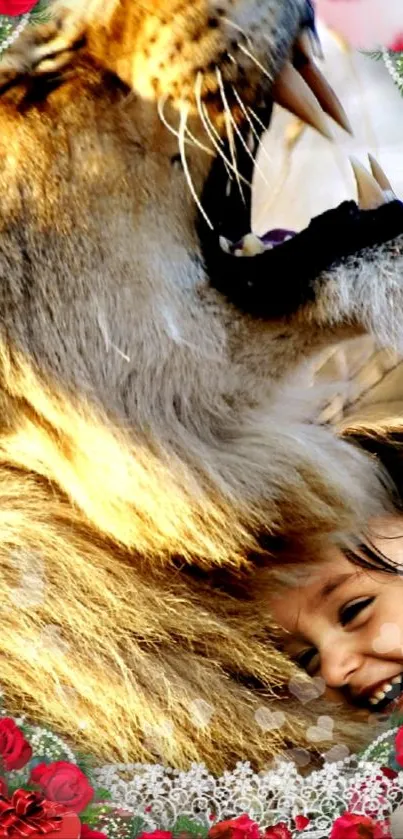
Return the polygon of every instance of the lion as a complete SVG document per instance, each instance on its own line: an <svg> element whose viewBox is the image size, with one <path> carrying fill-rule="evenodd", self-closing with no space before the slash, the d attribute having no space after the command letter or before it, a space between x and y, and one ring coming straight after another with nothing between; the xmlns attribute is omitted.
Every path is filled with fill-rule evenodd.
<svg viewBox="0 0 403 839"><path fill-rule="evenodd" d="M305 360L328 344L371 330L383 343L399 342L403 310L403 207L382 183L383 175L358 172L361 207L351 201L317 219L297 237L289 234L251 259L236 258L225 245L249 232L253 154L276 98L326 134L329 116L345 122L341 109L321 78L312 81L307 35L314 32L312 6L304 0L87 0L55 2L50 22L27 29L0 63L0 384L1 414L0 452L1 682L8 708L54 728L102 760L160 761L183 769L200 760L216 773L246 759L259 770L286 748L306 742L306 726L317 717L319 705L304 705L286 689L296 669L276 647L276 632L255 585L259 572L280 555L286 536L301 544L326 537L343 544L386 504L385 481L370 457L316 422L316 394L301 387L298 372ZM339 739L358 741L358 722L338 708ZM272 711L284 711L284 725L273 725Z"/></svg>

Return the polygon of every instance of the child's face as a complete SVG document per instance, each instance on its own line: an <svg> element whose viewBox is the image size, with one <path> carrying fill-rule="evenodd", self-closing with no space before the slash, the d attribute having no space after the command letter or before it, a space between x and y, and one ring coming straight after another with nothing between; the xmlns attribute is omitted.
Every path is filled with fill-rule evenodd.
<svg viewBox="0 0 403 839"><path fill-rule="evenodd" d="M321 675L329 688L343 688L343 694L353 703L381 713L403 690L403 516L375 521L371 528L371 539L373 545L402 568L402 576L381 571L367 571L353 564L337 549L332 549L309 578L294 588L288 588L279 596L273 596L269 608L275 619L287 632L285 648L287 653L311 675Z"/></svg>

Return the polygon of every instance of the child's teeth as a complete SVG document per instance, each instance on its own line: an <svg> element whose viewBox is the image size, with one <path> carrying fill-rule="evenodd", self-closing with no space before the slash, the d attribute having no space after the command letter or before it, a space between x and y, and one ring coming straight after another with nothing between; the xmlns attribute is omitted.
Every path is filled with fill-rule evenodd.
<svg viewBox="0 0 403 839"><path fill-rule="evenodd" d="M376 691L372 695L369 699L369 703L372 705L376 705L382 701L386 697L389 692L393 691L393 686L403 684L403 675L402 673L390 680L390 682L384 683L383 688Z"/></svg>

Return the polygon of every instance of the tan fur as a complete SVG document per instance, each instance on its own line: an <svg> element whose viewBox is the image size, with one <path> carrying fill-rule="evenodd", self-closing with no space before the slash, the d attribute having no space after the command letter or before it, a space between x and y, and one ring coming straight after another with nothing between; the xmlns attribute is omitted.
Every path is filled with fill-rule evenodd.
<svg viewBox="0 0 403 839"><path fill-rule="evenodd" d="M279 730L263 731L253 715L260 706L274 708L273 690L283 691L293 668L273 647L268 618L252 584L255 567L271 561L260 539L288 530L300 535L349 533L384 503L382 488L367 457L312 422L315 411L312 394L302 393L294 372L306 356L327 343L367 327L322 294L317 305L287 322L263 324L240 314L208 285L195 228L196 210L184 173L172 165L178 139L163 126L157 114L157 99L174 96L164 113L176 128L181 99L191 102L190 128L201 144L209 143L196 116L191 83L199 66L205 71L205 92L217 84L209 67L236 36L236 27L207 24L218 14L212 3L163 0L107 2L74 0L56 9L55 23L27 32L0 65L0 393L1 405L0 470L0 595L1 681L11 707L59 729L104 759L162 759L181 767L202 759L216 772L246 758L260 768L284 745L304 742L305 725L321 711L287 699L288 722ZM262 5L236 0L220 4L236 25L247 29L257 56L275 76L298 30L302 2L273 0ZM241 64L248 79L241 93L253 105L261 79L261 69L241 52L221 70L236 81ZM200 193L213 158L199 147L188 145L187 157L195 190ZM210 724L202 728L194 710L201 699L213 708ZM66 648L46 642L48 625L58 627ZM40 580L44 590L32 606L23 592ZM340 714L342 739L357 735Z"/></svg>

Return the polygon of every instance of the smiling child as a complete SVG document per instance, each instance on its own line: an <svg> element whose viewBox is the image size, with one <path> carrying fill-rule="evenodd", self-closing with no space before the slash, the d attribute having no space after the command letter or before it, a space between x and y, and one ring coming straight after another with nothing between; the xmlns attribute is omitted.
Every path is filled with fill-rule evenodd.
<svg viewBox="0 0 403 839"><path fill-rule="evenodd" d="M394 510L390 515L369 522L366 543L347 553L329 545L317 555L313 563L291 565L272 574L274 584L270 601L270 612L284 632L283 648L297 664L312 676L321 676L329 688L338 690L348 702L372 711L389 713L403 697L403 427L391 429L363 430L346 435L352 440L368 450L387 471L391 482L391 498Z"/></svg>

